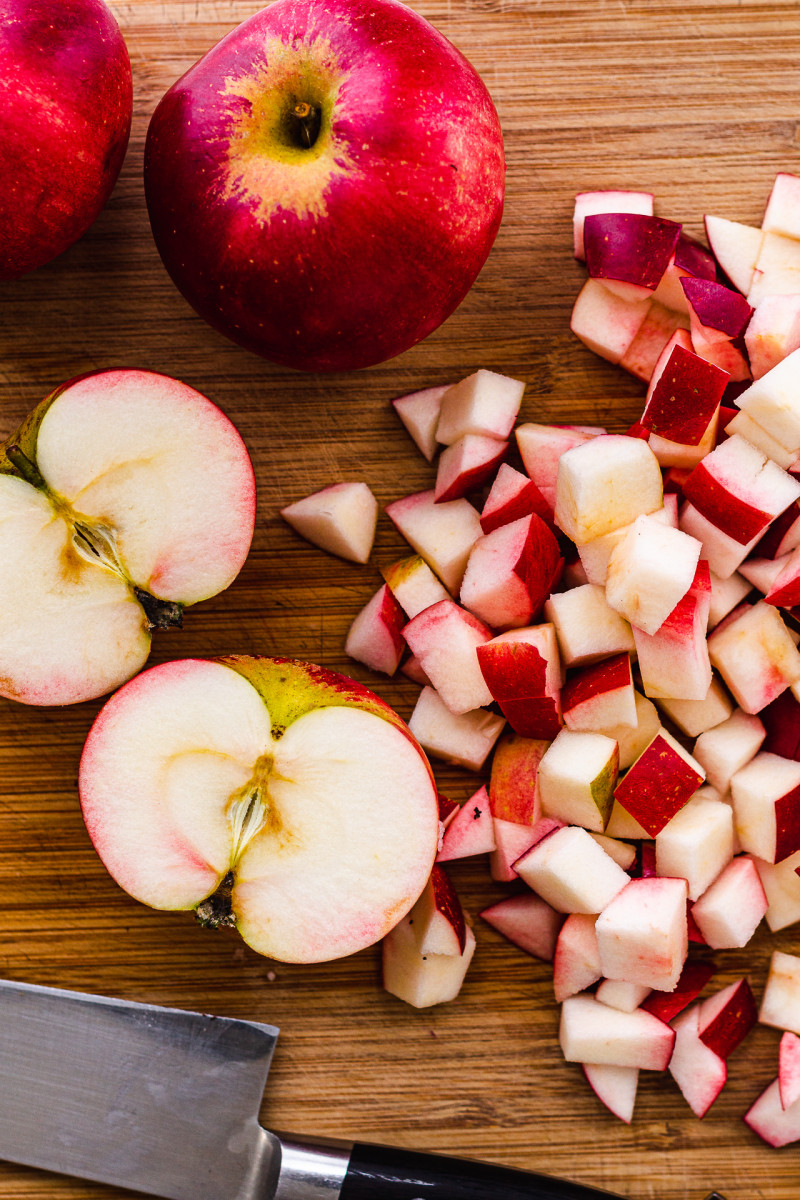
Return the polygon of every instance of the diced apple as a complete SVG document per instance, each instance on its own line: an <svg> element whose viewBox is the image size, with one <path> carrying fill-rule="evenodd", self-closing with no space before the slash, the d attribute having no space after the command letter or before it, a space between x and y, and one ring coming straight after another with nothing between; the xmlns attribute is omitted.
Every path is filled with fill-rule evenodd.
<svg viewBox="0 0 800 1200"><path fill-rule="evenodd" d="M434 490L429 490L404 497L387 505L385 512L401 534L439 577L452 594L458 591L472 546L481 534L479 514L466 498L436 504Z"/></svg>
<svg viewBox="0 0 800 1200"><path fill-rule="evenodd" d="M760 1006L758 1020L762 1024L800 1035L800 957L776 950L772 954L767 979Z"/></svg>
<svg viewBox="0 0 800 1200"><path fill-rule="evenodd" d="M800 1039L795 1033L787 1031L783 1033L779 1045L779 1061L778 1078L781 1104L784 1109L789 1108L800 1099Z"/></svg>
<svg viewBox="0 0 800 1200"><path fill-rule="evenodd" d="M548 525L535 514L530 514L478 538L470 551L460 591L460 598L463 605L497 631L530 624L539 614L545 601L560 579L563 563L558 542Z"/></svg>
<svg viewBox="0 0 800 1200"><path fill-rule="evenodd" d="M748 353L753 379L758 380L800 346L800 293L779 295L766 295L758 304L744 334L744 338Z"/></svg>
<svg viewBox="0 0 800 1200"><path fill-rule="evenodd" d="M669 343L678 330L682 330L691 345L688 333L689 317L674 310L660 302L661 287L670 274L671 267L667 272L655 293L646 315L635 336L619 361L619 366L646 383L650 381L660 358Z"/></svg>
<svg viewBox="0 0 800 1200"><path fill-rule="evenodd" d="M609 606L646 634L654 635L692 585L702 546L697 540L645 514L635 519L626 535L613 551L609 561L606 585L606 598Z"/></svg>
<svg viewBox="0 0 800 1200"><path fill-rule="evenodd" d="M733 712L734 707L727 691L717 676L712 676L708 690L702 699L694 700L659 698L658 706L687 737L694 738L724 722Z"/></svg>
<svg viewBox="0 0 800 1200"><path fill-rule="evenodd" d="M624 1012L632 1012L639 1007L651 990L647 985L632 983L622 980L603 979L595 993L596 1000Z"/></svg>
<svg viewBox="0 0 800 1200"><path fill-rule="evenodd" d="M592 352L615 364L619 363L630 349L646 318L652 302L649 293L642 293L640 297L626 298L609 290L600 280L589 278L585 282L574 303L570 323L571 332Z"/></svg>
<svg viewBox="0 0 800 1200"><path fill-rule="evenodd" d="M698 1014L698 1035L703 1043L723 1059L727 1059L757 1023L758 1010L749 982L745 979L739 979L700 1002Z"/></svg>
<svg viewBox="0 0 800 1200"><path fill-rule="evenodd" d="M561 668L554 626L550 622L539 625L510 630L477 647L478 663L491 693L513 730L524 737L550 739L556 736L562 725L560 706Z"/></svg>
<svg viewBox="0 0 800 1200"><path fill-rule="evenodd" d="M566 1061L584 1063L599 1063L653 1070L665 1070L669 1062L675 1039L674 1029L642 1009L625 1013L602 1004L592 996L576 995L567 998L562 1005L559 1041Z"/></svg>
<svg viewBox="0 0 800 1200"><path fill-rule="evenodd" d="M472 492L479 490L493 475L507 452L509 443L492 437L470 434L466 434L444 449L439 459L434 490L436 503L442 503L461 498Z"/></svg>
<svg viewBox="0 0 800 1200"><path fill-rule="evenodd" d="M505 440L510 434L518 415L525 386L524 382L489 370L481 369L450 387L443 395L436 435L437 441L449 446L467 434L485 436Z"/></svg>
<svg viewBox="0 0 800 1200"><path fill-rule="evenodd" d="M582 1067L585 1077L598 1098L611 1112L625 1123L630 1124L632 1120L638 1083L638 1067L623 1067L605 1064L595 1064L584 1063Z"/></svg>
<svg viewBox="0 0 800 1200"><path fill-rule="evenodd" d="M405 614L385 583L359 612L350 626L345 643L345 652L353 659L363 663L372 669L391 676L396 672L405 649L405 644L401 631L405 623Z"/></svg>
<svg viewBox="0 0 800 1200"><path fill-rule="evenodd" d="M798 382L800 378L800 350L794 350L749 386L737 399L739 409L759 425L788 451L797 452L800 447L800 400L798 396Z"/></svg>
<svg viewBox="0 0 800 1200"><path fill-rule="evenodd" d="M605 286L623 299L634 300L644 298L653 293L665 272L675 251L681 229L677 223L638 213L602 213L587 215L584 220L584 246L587 270L590 277L602 280Z"/></svg>
<svg viewBox="0 0 800 1200"><path fill-rule="evenodd" d="M746 713L757 714L800 678L800 654L790 633L777 610L762 600L751 606L746 604L735 610L713 630L708 639L709 655L713 666L718 670L737 703Z"/></svg>
<svg viewBox="0 0 800 1200"><path fill-rule="evenodd" d="M616 742L602 734L562 729L547 749L539 765L538 780L543 815L596 832L603 832L609 815L618 771L618 754Z"/></svg>
<svg viewBox="0 0 800 1200"><path fill-rule="evenodd" d="M498 743L492 762L489 791L491 809L493 817L528 827L535 825L541 815L541 804L538 779L541 761L549 745L546 740L528 738L506 731Z"/></svg>
<svg viewBox="0 0 800 1200"><path fill-rule="evenodd" d="M491 638L491 630L469 612L448 599L425 609L403 627L403 637L442 700L456 716L492 703L492 696L483 679L475 651L476 647Z"/></svg>
<svg viewBox="0 0 800 1200"><path fill-rule="evenodd" d="M553 958L553 980L555 999L559 1004L568 997L583 991L602 977L595 925L596 916L589 914L573 913L567 916L558 934Z"/></svg>
<svg viewBox="0 0 800 1200"><path fill-rule="evenodd" d="M425 609L440 601L452 599L446 589L422 557L418 555L413 555L382 569L382 574L387 585L409 619L413 618Z"/></svg>
<svg viewBox="0 0 800 1200"><path fill-rule="evenodd" d="M565 452L560 458L556 486L555 519L562 531L578 546L633 522L638 516L654 512L663 506L663 487L659 462L644 440L609 434L588 441Z"/></svg>
<svg viewBox="0 0 800 1200"><path fill-rule="evenodd" d="M442 840L442 845L436 859L439 863L476 855L490 853L496 849L494 829L486 787L482 786L464 803L448 825Z"/></svg>
<svg viewBox="0 0 800 1200"><path fill-rule="evenodd" d="M734 848L733 812L730 806L717 800L707 799L698 793L672 818L655 837L656 869L659 876L681 877L687 880L689 900L696 901L733 858Z"/></svg>
<svg viewBox="0 0 800 1200"><path fill-rule="evenodd" d="M616 213L633 212L653 216L654 198L652 193L618 190L602 190L578 193L576 196L573 217L574 257L580 261L584 260L584 222L587 216L599 213Z"/></svg>
<svg viewBox="0 0 800 1200"><path fill-rule="evenodd" d="M637 857L636 847L629 842L600 833L592 832L592 837L611 858L627 872L631 871L634 867Z"/></svg>
<svg viewBox="0 0 800 1200"><path fill-rule="evenodd" d="M734 949L747 945L767 910L766 896L753 860L748 854L733 859L691 908L691 915L706 943L713 949Z"/></svg>
<svg viewBox="0 0 800 1200"><path fill-rule="evenodd" d="M614 797L654 838L684 805L703 782L705 774L703 769L668 731L661 729L619 782Z"/></svg>
<svg viewBox="0 0 800 1200"><path fill-rule="evenodd" d="M765 919L770 931L776 932L800 920L800 876L797 872L800 867L800 850L777 864L771 864L758 858L754 860L768 903Z"/></svg>
<svg viewBox="0 0 800 1200"><path fill-rule="evenodd" d="M341 558L360 563L366 563L371 552L377 523L378 503L367 484L362 482L346 482L332 485L293 503L281 509L281 515L294 530L311 543Z"/></svg>
<svg viewBox="0 0 800 1200"><path fill-rule="evenodd" d="M463 953L466 942L466 919L461 903L450 878L441 866L434 865L428 883L408 915L421 954L428 954L458 956Z"/></svg>
<svg viewBox="0 0 800 1200"><path fill-rule="evenodd" d="M688 934L686 918L687 884L685 879L654 877L629 880L627 884L601 912L597 919L596 930L603 974L607 979L619 979L669 992L677 985L688 950Z"/></svg>
<svg viewBox="0 0 800 1200"><path fill-rule="evenodd" d="M505 719L485 709L479 709L457 716L449 710L433 687L427 686L422 689L408 722L409 727L419 743L431 756L476 771L482 767L504 727Z"/></svg>
<svg viewBox="0 0 800 1200"><path fill-rule="evenodd" d="M392 403L396 413L419 450L429 462L433 461L438 445L436 438L436 427L438 423L442 397L451 385L444 385L427 388L395 398Z"/></svg>
<svg viewBox="0 0 800 1200"><path fill-rule="evenodd" d="M460 991L475 950L475 937L471 928L467 926L464 952L460 955L429 954L424 955L420 952L410 918L407 916L384 937L382 947L383 989L414 1007L424 1008L454 1000Z"/></svg>
<svg viewBox="0 0 800 1200"><path fill-rule="evenodd" d="M779 1079L777 1076L761 1094L744 1116L745 1123L772 1148L779 1148L800 1140L800 1103L796 1103L785 1110L781 1104Z"/></svg>
<svg viewBox="0 0 800 1200"><path fill-rule="evenodd" d="M778 863L800 849L800 763L761 750L732 776L730 783L738 838L743 849L770 863Z"/></svg>
<svg viewBox="0 0 800 1200"><path fill-rule="evenodd" d="M561 457L567 450L592 440L594 435L586 429L545 425L529 422L518 425L515 430L517 445L526 473L539 489L552 509L555 505L555 494L559 462Z"/></svg>
<svg viewBox="0 0 800 1200"><path fill-rule="evenodd" d="M634 696L637 723L635 727L619 726L597 730L617 740L619 752L619 767L621 771L631 766L642 753L661 729L661 720L655 705L635 689ZM607 831L614 836L625 837L641 837L648 836L641 826L615 802ZM640 830L633 833L622 833L623 828Z"/></svg>
<svg viewBox="0 0 800 1200"><path fill-rule="evenodd" d="M699 1118L704 1117L718 1096L727 1079L726 1061L700 1040L698 1031L699 1005L695 1005L680 1014L672 1024L676 1035L674 1048L668 1069L695 1115Z"/></svg>
<svg viewBox="0 0 800 1200"><path fill-rule="evenodd" d="M555 626L562 663L566 668L585 666L616 654L633 652L635 646L630 624L609 606L603 589L600 585L586 584L552 595L544 606L544 618Z"/></svg>
<svg viewBox="0 0 800 1200"><path fill-rule="evenodd" d="M633 728L638 724L630 658L629 654L618 654L574 671L566 680L560 694L564 723L569 730L595 732L620 725Z"/></svg>
<svg viewBox="0 0 800 1200"><path fill-rule="evenodd" d="M503 461L498 470L481 512L480 521L483 533L487 534L499 527L529 515L534 512L552 527L553 521L553 512L552 507L532 479Z"/></svg>
<svg viewBox="0 0 800 1200"><path fill-rule="evenodd" d="M706 215L704 219L706 234L710 247L719 265L735 287L745 295L750 291L754 273L763 238L763 231L759 228L716 216Z"/></svg>
<svg viewBox="0 0 800 1200"><path fill-rule="evenodd" d="M718 445L691 473L684 484L684 494L694 508L731 538L743 545L749 544L754 537L760 537L771 521L800 496L800 484L739 435L734 434Z"/></svg>
<svg viewBox="0 0 800 1200"><path fill-rule="evenodd" d="M494 903L480 913L481 918L514 944L529 954L548 962L553 961L559 932L564 922L564 914L558 913L543 900L532 892L525 892Z"/></svg>
<svg viewBox="0 0 800 1200"><path fill-rule="evenodd" d="M697 445L702 442L717 411L728 381L726 373L683 346L679 340L666 349L651 378L641 422L644 427L663 438L686 445ZM694 280L693 283L701 284L707 281Z"/></svg>
<svg viewBox="0 0 800 1200"><path fill-rule="evenodd" d="M578 826L563 826L538 842L515 863L516 871L524 881L559 912L592 914L600 912L629 881L628 876L592 838L586 830Z"/></svg>
<svg viewBox="0 0 800 1200"><path fill-rule="evenodd" d="M728 791L732 777L748 763L759 751L766 735L764 725L758 716L746 713L737 707L729 717L697 737L693 750L694 757L705 768L707 781L722 794Z"/></svg>

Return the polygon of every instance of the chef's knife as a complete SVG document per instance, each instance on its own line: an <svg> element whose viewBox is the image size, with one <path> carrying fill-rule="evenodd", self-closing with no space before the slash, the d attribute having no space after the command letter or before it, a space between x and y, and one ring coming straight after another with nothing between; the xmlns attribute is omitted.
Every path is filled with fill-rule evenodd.
<svg viewBox="0 0 800 1200"><path fill-rule="evenodd" d="M359 1144L312 1142L273 1133L259 1124L258 1114L278 1032L273 1026L0 980L0 1158L173 1200L603 1200L612 1194L545 1176L469 1161Z"/></svg>

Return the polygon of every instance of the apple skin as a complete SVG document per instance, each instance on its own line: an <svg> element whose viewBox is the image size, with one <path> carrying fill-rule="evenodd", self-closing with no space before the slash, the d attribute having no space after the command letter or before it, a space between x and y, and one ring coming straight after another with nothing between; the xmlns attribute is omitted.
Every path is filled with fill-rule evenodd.
<svg viewBox="0 0 800 1200"><path fill-rule="evenodd" d="M128 144L132 110L132 74L126 43L112 13L101 0L0 0L0 179L0 279L16 278L46 263L77 241L95 220L106 203L119 173Z"/></svg>
<svg viewBox="0 0 800 1200"><path fill-rule="evenodd" d="M304 370L343 371L372 365L403 352L433 331L464 299L492 247L502 216L505 170L502 135L496 111L481 79L463 56L423 18L396 0L277 0L219 42L165 94L151 118L145 152L145 188L153 235L165 265L182 294L204 319L235 342L279 364ZM321 130L310 148L302 147L291 113L296 102L307 102L321 113Z"/></svg>

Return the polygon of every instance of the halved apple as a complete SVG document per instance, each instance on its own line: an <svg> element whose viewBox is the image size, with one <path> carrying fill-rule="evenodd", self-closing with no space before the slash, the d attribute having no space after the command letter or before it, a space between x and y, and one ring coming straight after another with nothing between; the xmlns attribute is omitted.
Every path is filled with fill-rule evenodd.
<svg viewBox="0 0 800 1200"><path fill-rule="evenodd" d="M194 659L166 663L139 674L106 702L92 726L80 761L79 790L88 833L111 876L134 898L157 909L194 910L205 924L234 926L254 951L282 961L309 962L339 958L377 942L409 911L428 881L437 851L439 830L437 794L428 760L407 727L392 709L362 685L324 668L293 660L240 656L211 661Z"/></svg>
<svg viewBox="0 0 800 1200"><path fill-rule="evenodd" d="M255 520L255 487L252 467L245 445L232 423L212 402L182 382L144 370L116 369L83 376L56 389L33 412L0 452L0 694L29 704L62 705L101 696L122 684L143 666L150 652L151 630L180 624L183 607L219 593L235 579L249 551Z"/></svg>

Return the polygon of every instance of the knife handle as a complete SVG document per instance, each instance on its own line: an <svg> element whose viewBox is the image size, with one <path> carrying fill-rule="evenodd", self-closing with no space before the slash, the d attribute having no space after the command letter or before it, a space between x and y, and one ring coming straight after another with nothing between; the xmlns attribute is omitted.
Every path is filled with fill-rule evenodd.
<svg viewBox="0 0 800 1200"><path fill-rule="evenodd" d="M480 1162L430 1154L357 1143L353 1147L338 1200L471 1200L605 1200L621 1200L610 1193L552 1177Z"/></svg>

